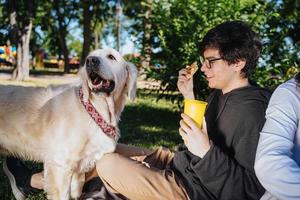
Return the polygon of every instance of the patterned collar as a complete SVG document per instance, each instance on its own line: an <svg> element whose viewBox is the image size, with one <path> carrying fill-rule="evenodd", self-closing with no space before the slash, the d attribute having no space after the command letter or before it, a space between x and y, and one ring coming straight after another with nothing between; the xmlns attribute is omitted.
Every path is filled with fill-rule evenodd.
<svg viewBox="0 0 300 200"><path fill-rule="evenodd" d="M97 111L93 105L91 104L89 100L86 102L83 101L83 95L82 88L80 88L79 91L79 95L81 102L84 106L86 110L92 118L98 125L106 135L116 140L117 138L116 128L113 126L109 125Z"/></svg>

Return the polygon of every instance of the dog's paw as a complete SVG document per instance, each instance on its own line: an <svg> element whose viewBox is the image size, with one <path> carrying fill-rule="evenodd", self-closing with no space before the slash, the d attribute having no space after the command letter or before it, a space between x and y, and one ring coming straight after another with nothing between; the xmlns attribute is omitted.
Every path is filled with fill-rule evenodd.
<svg viewBox="0 0 300 200"><path fill-rule="evenodd" d="M83 186L85 182L85 174L83 173L74 173L72 177L71 186L71 197L74 199L79 199L79 198L81 195Z"/></svg>

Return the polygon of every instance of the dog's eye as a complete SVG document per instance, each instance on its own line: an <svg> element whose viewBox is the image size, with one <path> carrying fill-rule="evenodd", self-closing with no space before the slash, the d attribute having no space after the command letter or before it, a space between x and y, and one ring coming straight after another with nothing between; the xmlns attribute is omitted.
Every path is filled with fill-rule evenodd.
<svg viewBox="0 0 300 200"><path fill-rule="evenodd" d="M110 53L107 57L112 60L116 60L116 58L111 54Z"/></svg>

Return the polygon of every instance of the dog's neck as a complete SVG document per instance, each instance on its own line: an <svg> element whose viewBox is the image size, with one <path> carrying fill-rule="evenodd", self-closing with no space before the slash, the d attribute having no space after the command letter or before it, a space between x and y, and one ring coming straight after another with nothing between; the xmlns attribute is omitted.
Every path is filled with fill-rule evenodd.
<svg viewBox="0 0 300 200"><path fill-rule="evenodd" d="M121 95L117 96L114 96L114 104L115 114L117 118L117 121L119 121L119 119L124 108L126 103L128 91L128 87L129 86L125 85L124 86L121 90L121 92L116 92Z"/></svg>
<svg viewBox="0 0 300 200"><path fill-rule="evenodd" d="M123 95L119 96L119 97L115 99L114 104L115 102L115 111L118 122L119 121L121 114L125 106L126 101L127 97L126 95Z"/></svg>
<svg viewBox="0 0 300 200"><path fill-rule="evenodd" d="M110 106L112 101L110 99L106 99L108 100L107 102L103 101L102 102L102 98L97 98L97 101L93 101L95 105L91 102L91 99L86 101L84 100L83 95L82 88L80 88L78 92L79 92L79 97L82 104L85 108L85 109L88 113L102 130L106 135L114 139L114 140L118 140L119 136L116 119L114 116L114 106Z"/></svg>
<svg viewBox="0 0 300 200"><path fill-rule="evenodd" d="M103 119L107 121L110 125L115 126L117 126L119 120L122 112L125 106L128 90L127 86L126 85L120 90L122 91L116 91L114 92L109 95L104 94L100 95L96 95L89 90L87 90L83 88L84 101L85 101L89 100L91 103L95 108L99 114L103 116ZM121 95L116 95L119 94Z"/></svg>
<svg viewBox="0 0 300 200"><path fill-rule="evenodd" d="M97 96L93 94L91 94L90 102L107 123L113 126L117 126L118 118L116 117L114 101L112 96L103 97L105 96Z"/></svg>

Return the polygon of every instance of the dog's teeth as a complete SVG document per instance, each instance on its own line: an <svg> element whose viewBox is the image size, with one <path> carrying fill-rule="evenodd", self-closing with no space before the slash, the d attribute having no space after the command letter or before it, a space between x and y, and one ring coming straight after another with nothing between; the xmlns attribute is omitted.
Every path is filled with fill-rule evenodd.
<svg viewBox="0 0 300 200"><path fill-rule="evenodd" d="M102 85L105 87L109 87L110 83L110 81L109 80L105 80L104 84Z"/></svg>
<svg viewBox="0 0 300 200"><path fill-rule="evenodd" d="M99 89L102 87L103 83L102 79L97 87Z"/></svg>
<svg viewBox="0 0 300 200"><path fill-rule="evenodd" d="M94 80L93 83L95 86L97 84L97 80Z"/></svg>

